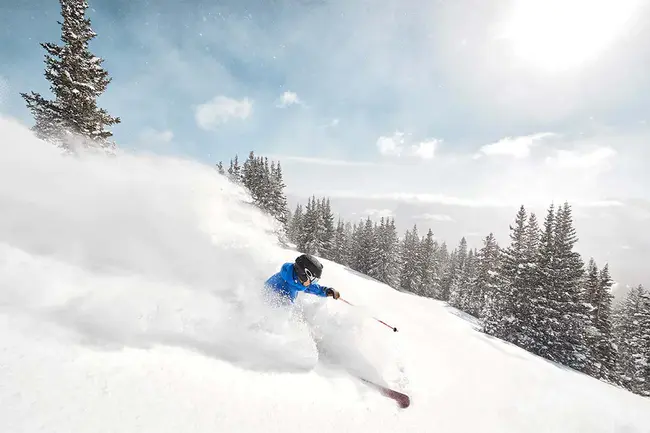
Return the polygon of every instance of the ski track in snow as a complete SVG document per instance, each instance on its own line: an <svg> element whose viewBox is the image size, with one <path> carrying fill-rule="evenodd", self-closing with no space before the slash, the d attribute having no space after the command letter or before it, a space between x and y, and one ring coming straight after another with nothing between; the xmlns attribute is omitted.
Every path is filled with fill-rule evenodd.
<svg viewBox="0 0 650 433"><path fill-rule="evenodd" d="M128 154L112 158L90 155L62 158L52 146L33 139L28 130L13 120L0 117L0 431L5 432L270 432L594 432L650 433L650 401L534 356L515 347L477 332L475 323L442 303L398 292L326 260L323 284L336 287L359 308L329 299L302 296L294 311L268 305L259 290L264 280L297 254L278 245L273 222L253 207L243 190L226 182L212 167L178 158ZM412 406L405 410L354 378L354 374L388 384L411 395ZM395 334L369 317L378 316L400 329Z"/></svg>

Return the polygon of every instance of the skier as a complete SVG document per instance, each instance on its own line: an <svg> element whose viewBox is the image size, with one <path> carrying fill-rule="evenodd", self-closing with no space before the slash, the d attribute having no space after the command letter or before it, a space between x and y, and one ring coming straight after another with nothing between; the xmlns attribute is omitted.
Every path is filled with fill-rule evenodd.
<svg viewBox="0 0 650 433"><path fill-rule="evenodd" d="M333 288L322 286L317 283L322 274L323 265L313 256L306 254L302 254L296 258L294 263L291 262L283 264L280 271L272 276L265 282L265 286L281 297L283 301L293 303L298 293L303 292L312 294L323 297L332 297L337 300L341 294Z"/></svg>

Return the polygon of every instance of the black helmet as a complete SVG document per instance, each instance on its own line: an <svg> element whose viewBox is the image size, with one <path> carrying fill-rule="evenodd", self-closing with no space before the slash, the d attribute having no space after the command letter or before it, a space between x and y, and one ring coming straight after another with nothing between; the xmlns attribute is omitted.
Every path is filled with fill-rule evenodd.
<svg viewBox="0 0 650 433"><path fill-rule="evenodd" d="M320 278L322 274L323 265L314 257L307 254L303 254L296 258L295 262L295 266L296 272L300 280L304 282L308 280L314 282Z"/></svg>

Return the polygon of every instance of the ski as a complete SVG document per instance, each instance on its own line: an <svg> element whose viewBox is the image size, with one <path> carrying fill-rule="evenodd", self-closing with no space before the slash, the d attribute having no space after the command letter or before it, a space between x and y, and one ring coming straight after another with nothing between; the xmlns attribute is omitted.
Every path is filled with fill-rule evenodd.
<svg viewBox="0 0 650 433"><path fill-rule="evenodd" d="M359 378L360 380L379 391L383 395L394 400L401 408L406 408L410 406L410 397L405 394L390 388L383 386L362 378Z"/></svg>

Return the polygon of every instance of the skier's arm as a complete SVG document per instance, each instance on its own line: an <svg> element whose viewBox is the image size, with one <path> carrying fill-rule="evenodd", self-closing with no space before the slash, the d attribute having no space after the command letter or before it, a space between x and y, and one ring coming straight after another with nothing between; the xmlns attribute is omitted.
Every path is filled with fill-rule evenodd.
<svg viewBox="0 0 650 433"><path fill-rule="evenodd" d="M327 288L320 285L316 283L313 283L306 287L304 291L307 293L313 294L322 297L327 297Z"/></svg>
<svg viewBox="0 0 650 433"><path fill-rule="evenodd" d="M326 297L330 296L334 298L334 299L338 299L340 295L339 292L334 289L329 287L321 286L315 283L313 283L305 289L305 292L317 295L317 296Z"/></svg>

